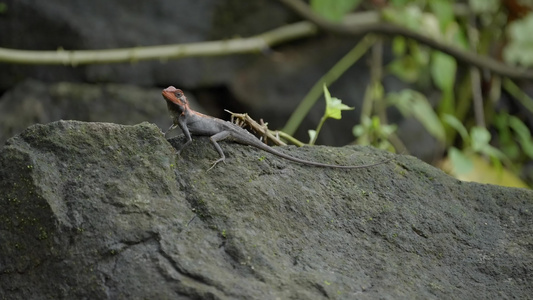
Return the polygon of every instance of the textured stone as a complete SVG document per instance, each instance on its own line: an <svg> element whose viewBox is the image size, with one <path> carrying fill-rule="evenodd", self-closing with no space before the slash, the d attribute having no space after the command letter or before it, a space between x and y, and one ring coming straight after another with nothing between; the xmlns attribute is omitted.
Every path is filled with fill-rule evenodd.
<svg viewBox="0 0 533 300"><path fill-rule="evenodd" d="M179 138L166 141L156 126L146 123L133 126L69 121L60 121L44 125L35 125L8 141L0 153L0 298L13 299L323 299L454 299L527 298L532 294L533 254L533 193L528 190L460 182L413 157L397 156L394 161L370 169L348 170L316 168L289 162L248 146L222 143L228 161L206 172L217 155L207 138L198 138L178 157L173 148L183 141ZM282 151L301 158L339 164L361 164L382 160L390 154L363 147L283 147Z"/></svg>

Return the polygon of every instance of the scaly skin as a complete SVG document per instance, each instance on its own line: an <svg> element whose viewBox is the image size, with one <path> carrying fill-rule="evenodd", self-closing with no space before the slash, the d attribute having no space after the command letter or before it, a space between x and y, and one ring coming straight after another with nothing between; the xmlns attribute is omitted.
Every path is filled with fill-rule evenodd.
<svg viewBox="0 0 533 300"><path fill-rule="evenodd" d="M190 108L186 97L181 90L170 86L163 90L162 94L167 103L168 110L171 114L173 120L173 124L169 130L179 126L185 135L187 140L178 152L182 150L192 142L192 136L208 136L221 157L212 164L211 169L218 163L225 161L225 156L218 142L224 140L230 140L238 143L255 147L288 160L303 164L320 167L351 169L356 169L372 167L389 161L391 159L372 164L352 166L337 165L327 164L304 160L287 155L263 143L248 131L230 122L202 114L195 111Z"/></svg>

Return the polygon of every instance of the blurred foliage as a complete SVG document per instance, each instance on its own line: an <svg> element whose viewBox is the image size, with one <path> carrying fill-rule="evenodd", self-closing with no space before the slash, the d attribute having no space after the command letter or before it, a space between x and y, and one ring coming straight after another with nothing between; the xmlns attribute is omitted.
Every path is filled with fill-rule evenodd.
<svg viewBox="0 0 533 300"><path fill-rule="evenodd" d="M501 150L511 159L518 160L525 157L527 159L533 160L533 140L529 128L518 118L505 113L500 113L495 116L494 125L498 131L498 137Z"/></svg>
<svg viewBox="0 0 533 300"><path fill-rule="evenodd" d="M0 2L0 14L3 14L7 12L8 7L6 3L2 2Z"/></svg>
<svg viewBox="0 0 533 300"><path fill-rule="evenodd" d="M437 115L429 103L424 95L416 91L409 89L398 92L392 92L387 94L388 103L395 106L400 111L404 117L413 117L420 121L430 133L439 141L443 143L445 142L445 135L444 128Z"/></svg>
<svg viewBox="0 0 533 300"><path fill-rule="evenodd" d="M533 14L529 13L524 19L516 21L509 25L508 30L509 44L505 48L503 54L504 59L508 62L518 64L525 66L533 66Z"/></svg>
<svg viewBox="0 0 533 300"><path fill-rule="evenodd" d="M468 159L466 155L469 154L471 155L475 153L489 157L495 164L496 169L500 170L502 166L500 162L509 160L507 156L501 151L490 145L491 135L489 131L484 127L474 126L468 131L460 121L454 115L444 115L443 120L460 134L463 142L463 148L461 152L456 148L452 146L450 148L450 156L451 162L455 170L459 174L471 171L463 168L466 165L473 165L470 163L465 163Z"/></svg>
<svg viewBox="0 0 533 300"><path fill-rule="evenodd" d="M361 121L359 125L354 126L352 132L355 137L357 137L357 143L361 145L369 145L371 144L377 148L394 152L394 146L389 140L390 136L396 131L398 125L392 124L382 124L380 117L374 116L371 118L364 116Z"/></svg>
<svg viewBox="0 0 533 300"><path fill-rule="evenodd" d="M454 148L451 148L447 157L441 162L440 167L451 175L460 180L467 181L473 181L482 183L495 184L505 186L524 188L528 188L528 185L523 182L516 174L505 169L495 169L493 165L488 162L484 157L476 154L470 154L464 155L463 152ZM462 156L462 160L461 163L452 163L452 160L458 160L454 156L458 154ZM463 170L466 166L469 170Z"/></svg>
<svg viewBox="0 0 533 300"><path fill-rule="evenodd" d="M373 110L361 112L361 123L353 128L353 133L358 142L384 148L396 147L399 142L394 142L396 125L387 124L384 109L393 106L405 116L417 119L424 127L447 151L440 165L457 178L521 187L527 186L513 173L519 173L523 165L533 159L533 143L530 130L524 121L524 116L513 116L498 105L502 91L506 91L513 96L513 100L533 113L533 100L509 79L500 80L497 76L484 73L475 77L474 70L465 65L459 66L453 57L397 35L390 44L394 59L384 66L380 65L381 59L371 65L373 72L381 75L372 77L365 98L372 101ZM529 67L533 66L533 15L530 11L533 6L517 6L521 11L517 12L505 5L514 1L484 0L455 1L451 0L391 0L372 2L379 3L379 7L370 7L380 11L383 21L408 28L458 48L486 55L501 56L506 63ZM369 8L369 4L359 1L337 0L316 0L310 2L314 11L331 20L340 20L342 16L358 6ZM383 91L381 68L388 74L395 76L414 88L398 91ZM436 103L431 103L425 95L435 90L439 91L440 97Z"/></svg>
<svg viewBox="0 0 533 300"><path fill-rule="evenodd" d="M340 21L344 15L351 11L360 4L363 0L337 0L333 1L329 0L311 0L310 3L311 6L314 11L320 12L321 15L326 18L333 21Z"/></svg>

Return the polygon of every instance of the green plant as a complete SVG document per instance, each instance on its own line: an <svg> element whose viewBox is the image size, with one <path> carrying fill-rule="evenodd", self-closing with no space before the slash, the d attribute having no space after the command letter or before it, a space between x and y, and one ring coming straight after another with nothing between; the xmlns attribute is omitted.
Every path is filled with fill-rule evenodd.
<svg viewBox="0 0 533 300"><path fill-rule="evenodd" d="M494 122L494 124L498 131L498 142L503 153L512 160L529 159L533 159L533 138L531 137L531 133L527 126L518 118L505 113L501 113L496 115Z"/></svg>
<svg viewBox="0 0 533 300"><path fill-rule="evenodd" d="M510 162L509 158L501 151L490 145L491 135L489 131L485 128L475 126L471 128L469 132L459 120L452 115L444 115L443 120L460 134L463 141L463 149L460 150L453 146L449 148L449 154L452 165L454 169L458 174L462 174L470 172L473 165L472 161L467 154L475 153L488 156L498 169L502 167L501 162L504 161L508 163Z"/></svg>
<svg viewBox="0 0 533 300"><path fill-rule="evenodd" d="M521 20L516 21L509 26L508 29L509 44L504 48L503 55L504 59L508 62L518 64L525 66L533 66L533 35L531 34L533 31L533 14L530 13Z"/></svg>
<svg viewBox="0 0 533 300"><path fill-rule="evenodd" d="M367 117L363 117L360 124L353 127L352 132L355 137L357 137L357 143L361 145L372 145L380 149L384 149L390 151L394 151L394 145L389 141L389 137L397 130L397 126L393 124L382 124L380 118L374 115L372 118Z"/></svg>
<svg viewBox="0 0 533 300"><path fill-rule="evenodd" d="M341 100L337 98L331 96L329 91L327 88L326 84L323 84L323 88L326 106L325 112L320 121L316 129L317 130L309 130L308 133L310 137L309 145L314 145L321 129L323 125L328 118L341 119L341 112L347 110L353 110L353 107L348 107L347 105L343 104Z"/></svg>
<svg viewBox="0 0 533 300"><path fill-rule="evenodd" d="M370 144L389 149L396 147L400 143L394 143L396 125L387 123L385 108L390 105L399 110L403 116L417 119L432 136L448 151L448 155L455 168L463 172L474 166L472 155L489 158L497 170L504 166L516 170L524 159L533 157L533 144L528 127L517 117L500 112L495 107L502 87L527 109L533 111L533 100L509 79L505 78L501 81L496 76L486 94L481 88L482 78L478 69L470 68L458 77L458 62L450 55L437 51L401 36L396 36L392 42L392 51L395 57L383 70L411 84L412 88L392 92L384 91L382 83L382 61L380 57L382 50L374 51L383 45L378 37L372 44L371 81L367 90L361 116L361 124L354 126L352 131L359 144ZM470 0L466 6L457 1L441 0L420 0L414 1L392 0L380 12L383 20L413 30L464 51L486 54L492 46L505 38L509 42L503 49L504 58L507 62L529 66L533 66L533 39L529 33L533 30L533 13L506 27L506 12L499 0ZM342 14L359 4L359 1L317 1L310 1L316 12L329 20L338 21L342 19ZM432 105L425 94L435 89L439 91L440 99ZM356 60L344 61L342 72L348 69L348 64L354 64ZM311 132L312 144L316 140L317 132ZM336 77L328 82L329 85L343 73L336 72ZM499 143L501 150L494 146L495 141ZM318 126L318 132L325 119ZM298 125L291 124L293 130Z"/></svg>
<svg viewBox="0 0 533 300"><path fill-rule="evenodd" d="M337 0L333 1L329 0L311 0L310 3L311 6L314 11L320 12L321 15L330 20L337 21L341 20L343 16L352 10L360 4L363 0Z"/></svg>
<svg viewBox="0 0 533 300"><path fill-rule="evenodd" d="M445 133L443 124L429 102L425 95L419 92L410 89L406 89L399 92L392 92L387 94L387 104L394 106L401 112L404 117L413 117L419 121L426 129L430 133L441 143L445 143Z"/></svg>

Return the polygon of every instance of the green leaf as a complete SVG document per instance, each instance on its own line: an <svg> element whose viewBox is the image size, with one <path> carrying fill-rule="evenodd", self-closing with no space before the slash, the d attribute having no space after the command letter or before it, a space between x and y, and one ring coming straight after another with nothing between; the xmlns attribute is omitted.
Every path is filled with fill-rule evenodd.
<svg viewBox="0 0 533 300"><path fill-rule="evenodd" d="M449 154L450 160L452 164L453 170L457 175L466 174L468 173L473 169L474 165L471 159L470 159L459 150L455 147L451 147L449 150Z"/></svg>
<svg viewBox="0 0 533 300"><path fill-rule="evenodd" d="M465 143L470 143L470 138L468 134L467 130L461 122L461 121L456 118L455 116L448 114L444 114L442 118L445 123L449 125L453 128L460 134L462 138Z"/></svg>
<svg viewBox="0 0 533 300"><path fill-rule="evenodd" d="M520 156L520 149L514 139L514 136L511 131L509 124L509 120L510 116L506 113L499 113L501 114L496 114L493 123L498 130L498 135L499 147L510 159L515 160Z"/></svg>
<svg viewBox="0 0 533 300"><path fill-rule="evenodd" d="M392 48L394 55L398 56L402 56L406 53L407 47L406 40L405 38L401 36L398 36L393 39Z"/></svg>
<svg viewBox="0 0 533 300"><path fill-rule="evenodd" d="M406 56L401 58L393 60L387 67L390 72L405 82L412 83L416 82L419 78L421 67L417 62L412 56Z"/></svg>
<svg viewBox="0 0 533 300"><path fill-rule="evenodd" d="M533 158L533 140L531 136L530 130L528 128L521 120L514 116L509 117L509 126L515 131L518 136L518 140L524 152L528 157Z"/></svg>
<svg viewBox="0 0 533 300"><path fill-rule="evenodd" d="M430 51L428 51L426 47L421 47L418 43L411 41L409 41L409 52L420 67L428 65L430 61Z"/></svg>
<svg viewBox="0 0 533 300"><path fill-rule="evenodd" d="M401 7L407 5L408 2L413 0L391 0L391 1L394 6Z"/></svg>
<svg viewBox="0 0 533 300"><path fill-rule="evenodd" d="M341 111L348 110L352 110L356 109L354 107L350 107L342 103L343 102L339 99L334 97L331 97L330 93L325 84L323 85L326 104L326 109L325 116L328 118L341 119Z"/></svg>
<svg viewBox="0 0 533 300"><path fill-rule="evenodd" d="M365 133L365 129L363 125L355 125L352 130L352 134L356 137L360 137L361 136Z"/></svg>
<svg viewBox="0 0 533 300"><path fill-rule="evenodd" d="M414 116L426 129L426 130L441 142L445 143L445 132L441 122L426 97L422 93L407 89L397 93L389 93L387 100L392 104L396 106L405 117Z"/></svg>
<svg viewBox="0 0 533 300"><path fill-rule="evenodd" d="M378 116L374 116L370 118L366 116L363 116L360 124L353 127L352 131L353 135L357 138L357 143L360 145L372 145L377 148L386 150L390 151L394 151L394 146L389 142L389 138L392 133L397 130L397 125L390 125L382 124Z"/></svg>
<svg viewBox="0 0 533 300"><path fill-rule="evenodd" d="M503 57L506 62L526 66L533 66L533 14L529 13L527 16L520 20L514 21L508 26L507 35L509 42L503 50Z"/></svg>
<svg viewBox="0 0 533 300"><path fill-rule="evenodd" d="M417 27L417 30L422 32L429 36L433 37L435 39L439 39L442 37L442 33L439 22L438 18L434 15L430 13L423 13L421 18L420 21L420 25L418 29Z"/></svg>
<svg viewBox="0 0 533 300"><path fill-rule="evenodd" d="M471 132L471 143L472 149L476 152L482 152L483 148L490 144L489 143L491 138L490 132L487 129L483 127L478 127L476 126L471 129L470 134Z"/></svg>
<svg viewBox="0 0 533 300"><path fill-rule="evenodd" d="M438 110L439 114L453 114L455 111L455 106L454 95L453 90L449 91L444 91L442 92L442 96L438 105Z"/></svg>
<svg viewBox="0 0 533 300"><path fill-rule="evenodd" d="M515 175L502 167L499 161L491 157L493 164L489 164L485 158L477 154L465 154L463 151L463 155L466 155L469 160L473 163L472 171L465 174L452 174L460 180L467 181L471 181L514 187L526 188L529 187Z"/></svg>
<svg viewBox="0 0 533 300"><path fill-rule="evenodd" d="M355 125L352 130L352 134L357 138L357 144L362 145L368 145L370 142L370 135L372 130L371 125L372 122L368 116L362 116L361 120L359 125Z"/></svg>
<svg viewBox="0 0 533 300"><path fill-rule="evenodd" d="M476 152L490 156L490 157L499 159L499 160L507 158L504 153L489 144L491 137L491 133L485 128L476 126L471 129L470 133L472 144L472 149Z"/></svg>
<svg viewBox="0 0 533 300"><path fill-rule="evenodd" d="M423 13L420 7L411 4L403 7L387 7L382 10L383 18L387 21L398 24L402 25L411 29L416 30L420 29Z"/></svg>
<svg viewBox="0 0 533 300"><path fill-rule="evenodd" d="M445 40L465 50L469 50L469 43L466 35L465 32L460 26L457 22L452 22L445 28L444 33Z"/></svg>
<svg viewBox="0 0 533 300"><path fill-rule="evenodd" d="M428 2L431 10L436 16L439 22L442 32L450 23L454 21L454 17L453 6L454 2L447 0L433 0Z"/></svg>
<svg viewBox="0 0 533 300"><path fill-rule="evenodd" d="M469 7L474 13L479 14L484 13L488 13L492 14L497 12L498 11L501 0L469 0Z"/></svg>
<svg viewBox="0 0 533 300"><path fill-rule="evenodd" d="M437 51L433 51L431 59L431 75L434 82L437 87L442 91L445 91L452 92L455 80L457 66L456 62L454 58L446 54Z"/></svg>
<svg viewBox="0 0 533 300"><path fill-rule="evenodd" d="M530 132L528 128L521 120L514 116L509 116L509 118L508 122L510 127L522 138L531 138Z"/></svg>
<svg viewBox="0 0 533 300"><path fill-rule="evenodd" d="M343 102L339 99L334 97L332 97L330 102L326 109L326 114L328 118L341 119L341 111L348 110L352 110L356 109L354 107L350 107L342 103Z"/></svg>
<svg viewBox="0 0 533 300"><path fill-rule="evenodd" d="M363 0L311 0L311 8L317 13L327 19L334 21L338 21L342 20L342 17L357 7Z"/></svg>
<svg viewBox="0 0 533 300"><path fill-rule="evenodd" d="M397 125L393 124L388 124L390 125L382 125L381 130L381 131L385 137L386 135L387 137L394 133L397 129Z"/></svg>
<svg viewBox="0 0 533 300"><path fill-rule="evenodd" d="M507 159L507 157L503 152L496 148L490 145L488 145L482 150L484 151L480 153L490 156L492 160L495 165L500 165L501 167L501 160Z"/></svg>

